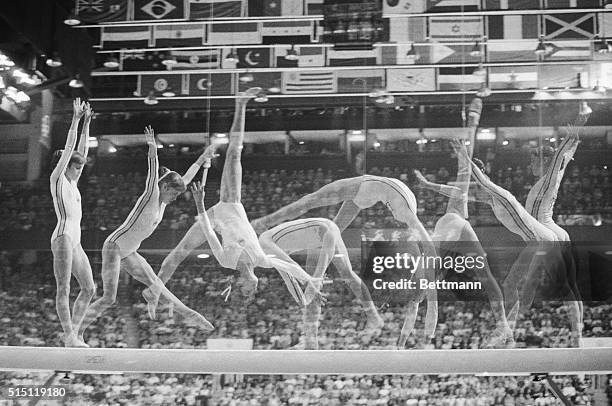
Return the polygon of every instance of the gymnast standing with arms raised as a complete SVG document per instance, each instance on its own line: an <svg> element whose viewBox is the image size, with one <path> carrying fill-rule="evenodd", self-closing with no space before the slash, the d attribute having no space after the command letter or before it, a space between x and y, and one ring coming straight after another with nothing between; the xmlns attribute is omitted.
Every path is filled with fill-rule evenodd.
<svg viewBox="0 0 612 406"><path fill-rule="evenodd" d="M89 127L93 114L91 106L78 98L73 101L73 117L64 149L54 152L52 166L53 170L50 177L50 189L58 222L53 232L51 240L51 248L53 255L53 267L57 285L56 300L57 313L64 333L63 339L65 347L88 347L77 333L85 315L88 306L95 293L95 287L90 264L88 258L81 245L81 233L80 222L82 217L81 196L77 185L87 158L88 150ZM69 300L71 273L76 277L80 287L80 293L75 301L71 318ZM79 120L84 116L81 136L75 151Z"/></svg>
<svg viewBox="0 0 612 406"><path fill-rule="evenodd" d="M93 303L88 310L85 320L81 327L81 333L107 308L116 301L120 270L123 269L140 282L164 295L187 320L195 322L198 326L206 330L213 330L212 324L197 312L187 307L166 288L157 277L149 264L137 251L141 243L153 233L162 219L166 205L172 202L182 193L186 190L186 183L190 182L199 169L199 164L204 161L205 156L201 156L183 178L175 172L163 167L159 176L158 167L157 147L152 127L146 127L145 136L148 147L148 171L145 191L138 199L135 206L121 226L108 236L103 246L102 253L102 264L103 296Z"/></svg>

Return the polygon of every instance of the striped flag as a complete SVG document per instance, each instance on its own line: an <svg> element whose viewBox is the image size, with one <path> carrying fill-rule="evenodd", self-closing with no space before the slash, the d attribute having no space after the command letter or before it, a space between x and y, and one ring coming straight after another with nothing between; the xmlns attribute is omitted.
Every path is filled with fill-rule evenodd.
<svg viewBox="0 0 612 406"><path fill-rule="evenodd" d="M77 0L76 13L81 21L88 23L95 23L121 21L127 20L127 14L128 4L127 0Z"/></svg>
<svg viewBox="0 0 612 406"><path fill-rule="evenodd" d="M484 0L483 3L484 8L488 10L513 10L534 9L538 9L541 7L540 0Z"/></svg>
<svg viewBox="0 0 612 406"><path fill-rule="evenodd" d="M560 66L550 65L540 66L539 75L539 84L541 88L580 88L580 80L582 74L588 76L589 67L584 65L564 65Z"/></svg>
<svg viewBox="0 0 612 406"><path fill-rule="evenodd" d="M356 71L345 70L336 72L337 80L338 93L366 93L376 88L384 88L385 69L369 69L367 70L354 70Z"/></svg>
<svg viewBox="0 0 612 406"><path fill-rule="evenodd" d="M185 18L184 0L134 0L134 20L152 20L175 19L181 19Z"/></svg>
<svg viewBox="0 0 612 406"><path fill-rule="evenodd" d="M263 22L262 27L262 37L268 39L269 44L269 37L308 37L308 42L314 36L314 30L313 23L310 21L275 21L271 22ZM294 43L294 40L288 39L290 43Z"/></svg>
<svg viewBox="0 0 612 406"><path fill-rule="evenodd" d="M475 17L429 17L429 35L432 40L437 41L473 41L481 39L483 35L483 26L482 17L477 16Z"/></svg>
<svg viewBox="0 0 612 406"><path fill-rule="evenodd" d="M138 85L137 89L141 95L147 95L150 91L154 91L158 95L160 95L166 91L172 91L177 94L182 93L183 75L177 74L167 74L159 73L161 74L143 75L139 75Z"/></svg>
<svg viewBox="0 0 612 406"><path fill-rule="evenodd" d="M322 47L300 47L298 46L295 48L298 54L298 60L294 61L284 59L291 47L287 46L278 46L274 48L274 59L275 57L277 67L296 67L319 66L325 66L325 49Z"/></svg>
<svg viewBox="0 0 612 406"><path fill-rule="evenodd" d="M160 47L187 47L204 45L205 28L204 24L173 24L171 25L154 25L154 34L155 46Z"/></svg>
<svg viewBox="0 0 612 406"><path fill-rule="evenodd" d="M413 0L383 0L383 15L393 14L412 13L422 13L426 11L426 1L424 0L417 1Z"/></svg>
<svg viewBox="0 0 612 406"><path fill-rule="evenodd" d="M576 8L601 8L600 0L544 0L544 7L548 9L553 9Z"/></svg>
<svg viewBox="0 0 612 406"><path fill-rule="evenodd" d="M547 39L591 39L596 35L595 26L595 13L573 13L571 14L544 15L543 18L544 33Z"/></svg>
<svg viewBox="0 0 612 406"><path fill-rule="evenodd" d="M260 44L262 41L260 23L247 22L245 23L219 24L212 24L208 26L209 30L206 43L213 45L244 44Z"/></svg>
<svg viewBox="0 0 612 406"><path fill-rule="evenodd" d="M534 52L538 44L538 40L508 41L492 40L487 42L488 61L493 62L507 62L530 61L537 61L538 57Z"/></svg>
<svg viewBox="0 0 612 406"><path fill-rule="evenodd" d="M106 27L102 27L101 37L101 42L102 48L107 49L134 48L145 48L153 45L151 27L147 26Z"/></svg>
<svg viewBox="0 0 612 406"><path fill-rule="evenodd" d="M545 58L547 60L585 60L592 59L592 45L590 40L583 40L581 41L563 41L547 42Z"/></svg>
<svg viewBox="0 0 612 406"><path fill-rule="evenodd" d="M319 15L323 14L323 6L324 0L305 0L304 7L304 14L307 15Z"/></svg>
<svg viewBox="0 0 612 406"><path fill-rule="evenodd" d="M194 96L213 95L229 95L234 93L234 75L230 73L216 73L212 74L190 74L186 75L186 94Z"/></svg>
<svg viewBox="0 0 612 406"><path fill-rule="evenodd" d="M379 48L375 48L371 50L339 50L329 49L327 53L328 66L355 66L376 65L380 57Z"/></svg>
<svg viewBox="0 0 612 406"><path fill-rule="evenodd" d="M387 69L387 89L390 91L434 91L436 87L435 84L435 70L432 68L403 68L399 69Z"/></svg>
<svg viewBox="0 0 612 406"><path fill-rule="evenodd" d="M531 89L538 88L538 75L537 66L533 65L523 65L525 66L502 67L489 67L489 86L493 89Z"/></svg>
<svg viewBox="0 0 612 406"><path fill-rule="evenodd" d="M389 18L389 41L393 42L404 43L408 41L411 42L424 42L427 35L427 19L424 17L398 17L398 18Z"/></svg>
<svg viewBox="0 0 612 406"><path fill-rule="evenodd" d="M224 17L239 17L245 15L246 7L246 0L189 0L189 6L188 10L190 19L206 19Z"/></svg>
<svg viewBox="0 0 612 406"><path fill-rule="evenodd" d="M534 15L492 15L487 17L488 38L492 40L503 39L516 39L539 38L538 25L538 16Z"/></svg>
<svg viewBox="0 0 612 406"><path fill-rule="evenodd" d="M171 53L177 60L177 64L170 67L174 70L179 69L215 69L219 68L219 50L215 49L208 50L172 50Z"/></svg>
<svg viewBox="0 0 612 406"><path fill-rule="evenodd" d="M335 72L331 71L327 72L321 71L305 72L282 72L282 92L288 94L328 93L335 93L337 90L337 84Z"/></svg>
<svg viewBox="0 0 612 406"><path fill-rule="evenodd" d="M449 12L472 11L477 11L480 7L480 0L427 0L427 12Z"/></svg>
<svg viewBox="0 0 612 406"><path fill-rule="evenodd" d="M446 90L475 90L480 88L486 77L482 76L474 75L475 68L438 68L438 89L443 91Z"/></svg>

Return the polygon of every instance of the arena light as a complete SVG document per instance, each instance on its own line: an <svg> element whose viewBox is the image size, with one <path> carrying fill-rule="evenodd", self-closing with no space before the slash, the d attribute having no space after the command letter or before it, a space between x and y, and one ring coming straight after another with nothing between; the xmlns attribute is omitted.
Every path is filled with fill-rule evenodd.
<svg viewBox="0 0 612 406"><path fill-rule="evenodd" d="M163 97L175 97L176 95L176 94L172 89L171 87L168 87L162 94Z"/></svg>
<svg viewBox="0 0 612 406"><path fill-rule="evenodd" d="M97 148L99 144L98 139L95 137L90 136L88 139L88 144L89 148Z"/></svg>
<svg viewBox="0 0 612 406"><path fill-rule="evenodd" d="M155 95L155 93L154 91L150 91L146 98L144 99L144 103L147 105L155 105L159 103L159 101Z"/></svg>
<svg viewBox="0 0 612 406"><path fill-rule="evenodd" d="M110 147L109 145L108 152L111 153L115 153L117 152L117 148L113 145L111 145Z"/></svg>
<svg viewBox="0 0 612 406"><path fill-rule="evenodd" d="M249 83L253 81L254 81L254 77L251 73L247 73L239 77L240 82L245 83Z"/></svg>
<svg viewBox="0 0 612 406"><path fill-rule="evenodd" d="M164 58L161 62L164 66L169 67L176 65L178 62L175 56L170 55L165 57Z"/></svg>
<svg viewBox="0 0 612 406"><path fill-rule="evenodd" d="M237 63L239 60L238 55L234 52L233 48L225 58L225 61L231 63Z"/></svg>
<svg viewBox="0 0 612 406"><path fill-rule="evenodd" d="M374 149L375 148L379 148L381 145L381 143L377 141L376 140L373 144Z"/></svg>
<svg viewBox="0 0 612 406"><path fill-rule="evenodd" d="M476 41L471 51L470 52L470 56L475 57L481 57L482 53L481 50L480 41Z"/></svg>
<svg viewBox="0 0 612 406"><path fill-rule="evenodd" d="M546 46L544 42L544 37L542 36L540 36L539 42L534 52L537 55L542 56L540 55L545 55L547 51Z"/></svg>
<svg viewBox="0 0 612 406"><path fill-rule="evenodd" d="M291 61L296 61L299 59L299 55L294 45L291 45L291 49L288 50L286 56L285 54L285 59Z"/></svg>
<svg viewBox="0 0 612 406"><path fill-rule="evenodd" d="M210 255L205 253L202 253L197 255L197 258L202 259L206 259L210 258Z"/></svg>
<svg viewBox="0 0 612 406"><path fill-rule="evenodd" d="M479 64L478 68L473 72L473 75L476 76L482 77L486 76L486 70L482 64Z"/></svg>
<svg viewBox="0 0 612 406"><path fill-rule="evenodd" d="M505 138L502 142L503 147L504 146L507 146L509 143L510 142L506 139Z"/></svg>
<svg viewBox="0 0 612 406"><path fill-rule="evenodd" d="M109 56L105 61L103 66L109 69L115 69L119 67L119 61L116 57L112 56Z"/></svg>
<svg viewBox="0 0 612 406"><path fill-rule="evenodd" d="M55 55L52 57L47 59L46 61L46 65L53 68L61 67L63 64L59 56Z"/></svg>
<svg viewBox="0 0 612 406"><path fill-rule="evenodd" d="M263 92L258 93L254 99L254 101L260 103L267 102L268 100L268 98L265 92L261 91Z"/></svg>
<svg viewBox="0 0 612 406"><path fill-rule="evenodd" d="M298 141L299 146L300 145L304 145L306 143L303 141Z"/></svg>
<svg viewBox="0 0 612 406"><path fill-rule="evenodd" d="M7 55L0 53L0 67L8 68L11 67L15 66L15 64Z"/></svg>
<svg viewBox="0 0 612 406"><path fill-rule="evenodd" d="M280 93L281 91L280 80L278 79L276 79L271 87L268 88L268 92L273 93Z"/></svg>
<svg viewBox="0 0 612 406"><path fill-rule="evenodd" d="M215 137L220 138L226 138L227 136L227 134L225 133L217 133L216 132Z"/></svg>
<svg viewBox="0 0 612 406"><path fill-rule="evenodd" d="M77 75L69 82L69 86L73 88L82 88L84 85L84 83L80 80L79 75Z"/></svg>
<svg viewBox="0 0 612 406"><path fill-rule="evenodd" d="M81 22L77 15L73 12L72 11L64 21L64 25L65 24L69 26L75 26L80 24Z"/></svg>
<svg viewBox="0 0 612 406"><path fill-rule="evenodd" d="M417 56L414 44L411 44L411 46L406 55L407 58L412 61L417 59Z"/></svg>

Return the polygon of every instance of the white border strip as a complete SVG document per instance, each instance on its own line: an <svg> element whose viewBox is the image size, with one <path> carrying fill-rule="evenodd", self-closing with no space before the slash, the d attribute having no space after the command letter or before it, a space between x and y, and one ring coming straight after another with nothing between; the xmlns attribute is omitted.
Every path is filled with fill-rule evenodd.
<svg viewBox="0 0 612 406"><path fill-rule="evenodd" d="M257 350L232 351L173 349L111 349L32 347L0 347L0 371L26 370L31 371L51 370L81 372L172 373L229 373L252 374L440 374L521 375L544 372L559 375L582 373L612 373L612 348L527 349L473 350L383 350L361 351L347 350L325 351Z"/></svg>

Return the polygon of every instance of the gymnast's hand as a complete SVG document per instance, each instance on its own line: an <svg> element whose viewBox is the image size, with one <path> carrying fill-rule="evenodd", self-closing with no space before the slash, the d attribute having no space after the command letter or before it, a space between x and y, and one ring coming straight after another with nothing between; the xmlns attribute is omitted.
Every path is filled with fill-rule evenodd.
<svg viewBox="0 0 612 406"><path fill-rule="evenodd" d="M464 141L456 138L455 138L450 141L450 144L454 151L458 156L461 155L468 158L469 161L469 155L465 146Z"/></svg>
<svg viewBox="0 0 612 406"><path fill-rule="evenodd" d="M86 102L85 104L84 102L84 115L85 121L91 121L92 118L94 114L93 108L92 110L90 103Z"/></svg>
<svg viewBox="0 0 612 406"><path fill-rule="evenodd" d="M80 97L77 97L73 102L73 116L78 119L79 119L83 116L85 108L85 102L81 102L81 101Z"/></svg>
<svg viewBox="0 0 612 406"><path fill-rule="evenodd" d="M192 183L190 189L194 198L199 215L205 212L204 207L204 198L205 194L203 185L198 181Z"/></svg>
<svg viewBox="0 0 612 406"><path fill-rule="evenodd" d="M146 127L144 131L146 143L151 146L155 146L157 148L154 131L152 127L150 125Z"/></svg>

